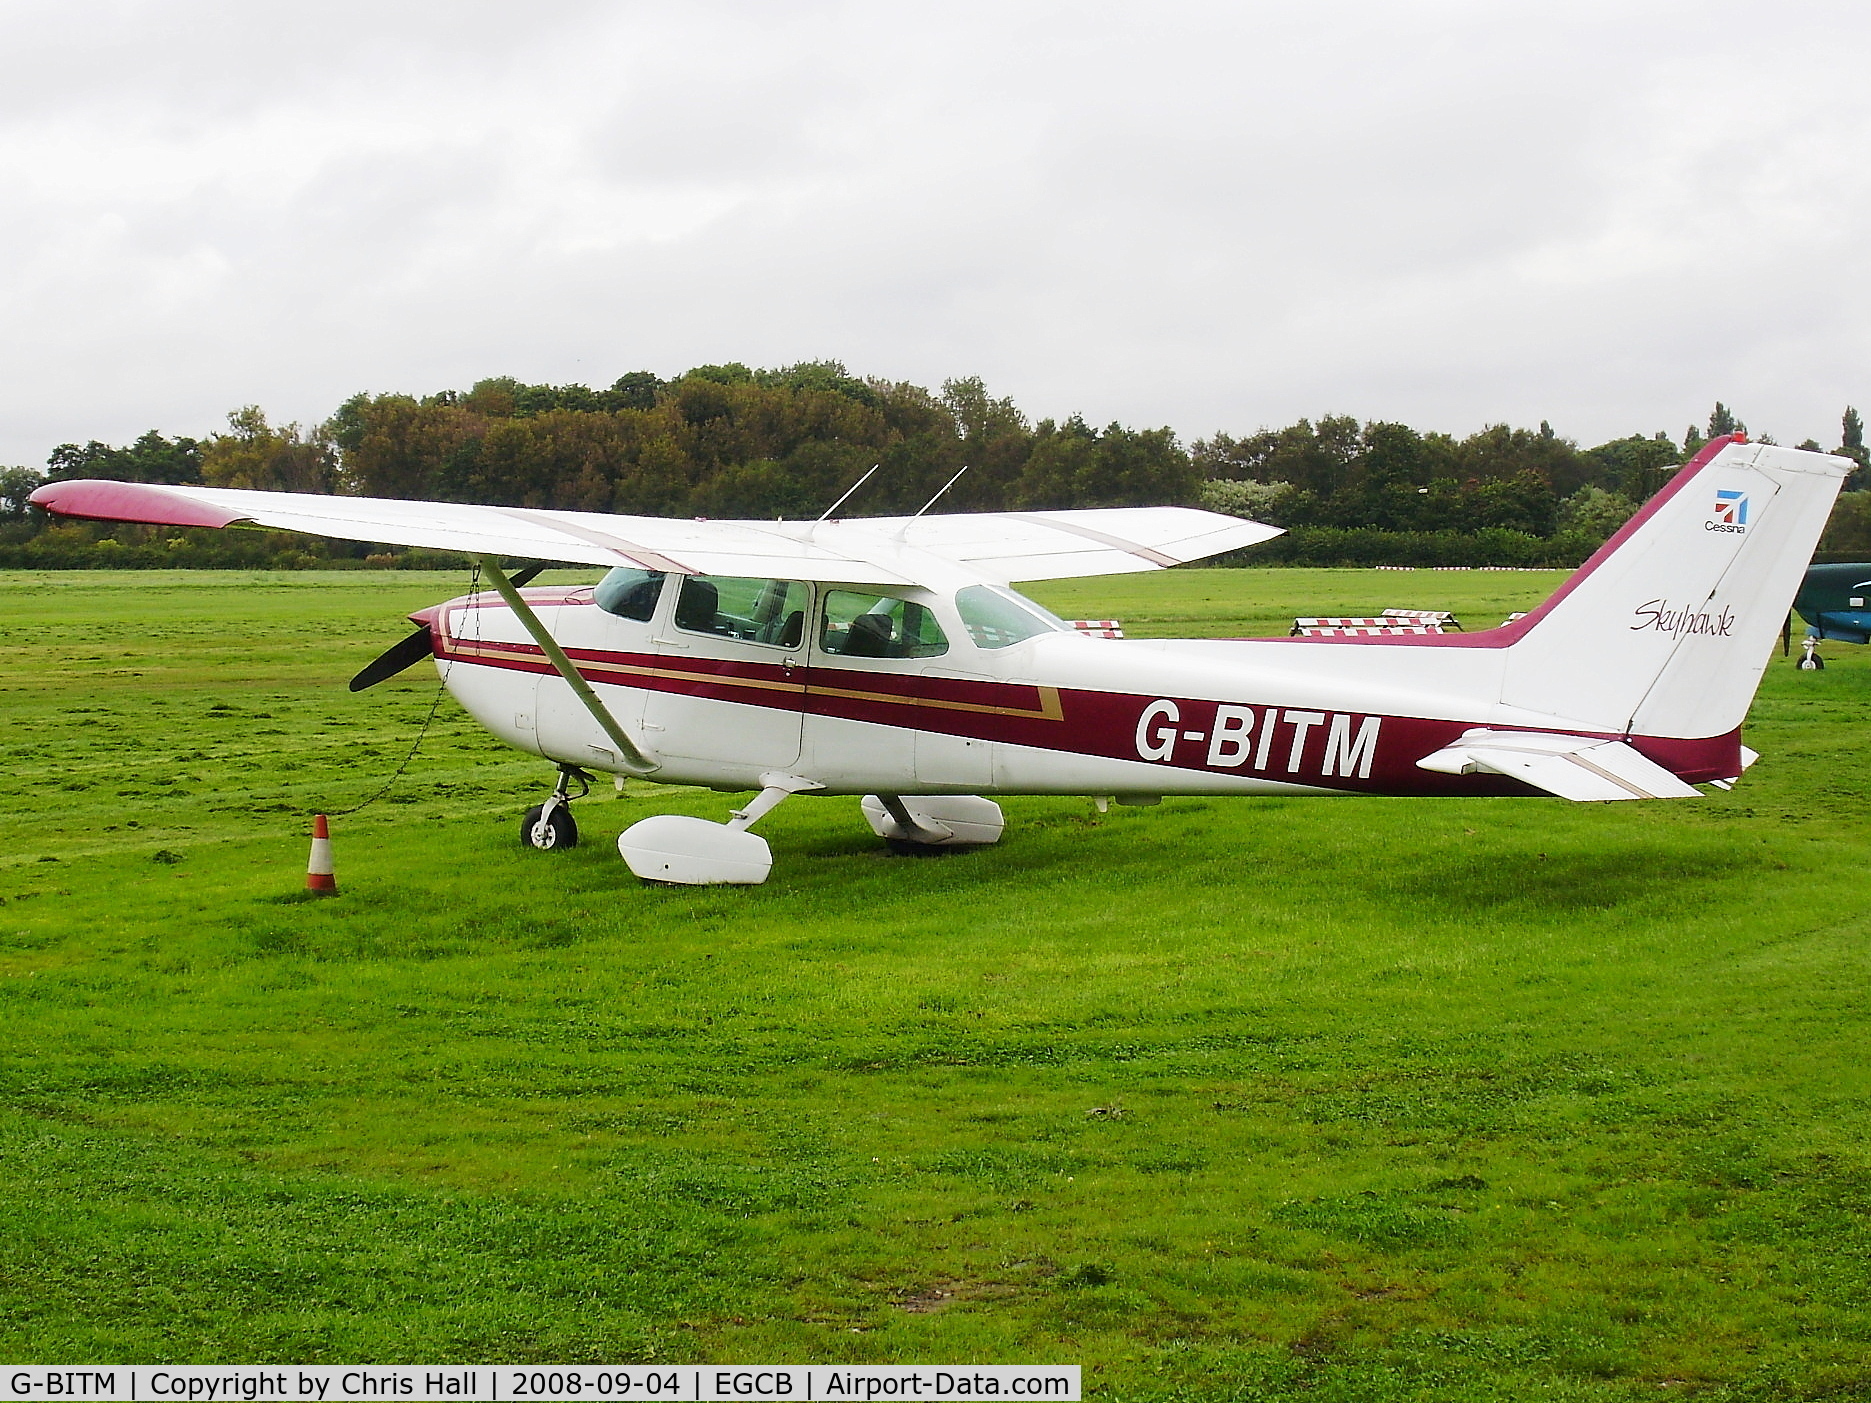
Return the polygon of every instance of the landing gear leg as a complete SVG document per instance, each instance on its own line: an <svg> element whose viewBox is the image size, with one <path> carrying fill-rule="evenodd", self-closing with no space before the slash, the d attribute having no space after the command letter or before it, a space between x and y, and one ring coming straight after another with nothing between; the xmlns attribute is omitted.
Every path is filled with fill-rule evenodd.
<svg viewBox="0 0 1871 1403"><path fill-rule="evenodd" d="M1798 670L1823 670L1825 663L1816 651L1818 639L1809 635L1802 640L1803 654L1795 665Z"/></svg>
<svg viewBox="0 0 1871 1403"><path fill-rule="evenodd" d="M945 825L924 824L910 811L899 796L877 795L879 805L891 821L892 829L883 839L890 851L896 856L938 856L955 849L946 842L949 836Z"/></svg>
<svg viewBox="0 0 1871 1403"><path fill-rule="evenodd" d="M521 822L521 838L523 843L535 849L554 850L575 847L578 840L577 826L569 807L570 800L584 796L589 790L591 777L576 767L562 764L553 793L544 804L529 809ZM576 796L568 792L573 781L581 786Z"/></svg>

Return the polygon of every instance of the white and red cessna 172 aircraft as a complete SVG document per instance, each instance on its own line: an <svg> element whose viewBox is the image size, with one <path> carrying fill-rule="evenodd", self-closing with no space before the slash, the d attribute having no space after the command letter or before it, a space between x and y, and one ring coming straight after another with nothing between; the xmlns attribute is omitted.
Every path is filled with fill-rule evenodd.
<svg viewBox="0 0 1871 1403"><path fill-rule="evenodd" d="M874 832L906 851L996 842L1003 818L988 794L1086 794L1148 803L1163 795L1358 793L1431 796L1545 793L1582 801L1697 796L1696 783L1731 784L1755 756L1740 745L1740 725L1850 462L1733 437L1714 440L1539 609L1487 632L1334 638L1115 641L1082 635L1007 587L1013 582L1168 568L1276 536L1276 528L1184 508L985 513L809 522L687 521L502 507L83 481L42 486L32 501L61 516L199 527L257 527L474 554L497 592L458 598L411 616L424 627L353 680L358 689L432 654L452 695L498 738L560 764L559 786L522 824L526 840L542 848L575 842L567 785L588 769L759 794L724 825L676 814L645 818L620 835L620 852L639 877L674 883L760 883L771 867L769 846L749 828L791 794L859 795ZM519 589L498 565L508 556L611 567L595 587Z"/></svg>

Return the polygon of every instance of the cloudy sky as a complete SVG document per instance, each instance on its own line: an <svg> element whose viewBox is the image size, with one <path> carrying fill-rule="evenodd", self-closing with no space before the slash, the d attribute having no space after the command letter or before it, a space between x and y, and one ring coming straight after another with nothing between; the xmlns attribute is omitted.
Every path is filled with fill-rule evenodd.
<svg viewBox="0 0 1871 1403"><path fill-rule="evenodd" d="M0 306L4 315L0 463L40 463L59 441L213 431L230 407L258 402L277 420L316 421L357 390L428 392L492 375L605 385L627 370L838 358L858 373L929 384L972 373L1034 414L1237 433L1332 411L1466 433L1488 422L1551 423L1584 443L1703 420L1719 396L1761 433L1834 442L1843 404L1870 406L1871 9L1843 3L1654 0L1133 3L945 0L942 4L321 0L320 4L0 0Z"/></svg>

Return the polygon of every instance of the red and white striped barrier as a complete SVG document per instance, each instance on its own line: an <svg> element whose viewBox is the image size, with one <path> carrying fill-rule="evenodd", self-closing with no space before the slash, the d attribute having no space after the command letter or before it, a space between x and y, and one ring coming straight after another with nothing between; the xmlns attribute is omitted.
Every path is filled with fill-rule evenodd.
<svg viewBox="0 0 1871 1403"><path fill-rule="evenodd" d="M1444 629L1461 630L1461 625L1452 612L1386 608L1382 612L1384 617L1414 622L1433 623Z"/></svg>
<svg viewBox="0 0 1871 1403"><path fill-rule="evenodd" d="M1319 616L1296 618L1288 636L1318 637L1440 633L1444 631L1440 623L1425 619L1398 616L1358 617Z"/></svg>
<svg viewBox="0 0 1871 1403"><path fill-rule="evenodd" d="M1289 636L1304 637L1375 637L1413 634L1417 635L1440 634L1445 631L1438 626L1426 624L1384 623L1352 625L1324 625L1302 624L1297 621Z"/></svg>
<svg viewBox="0 0 1871 1403"><path fill-rule="evenodd" d="M1070 620L1070 625L1073 629L1089 636L1111 639L1122 639L1124 636L1120 621L1116 620Z"/></svg>

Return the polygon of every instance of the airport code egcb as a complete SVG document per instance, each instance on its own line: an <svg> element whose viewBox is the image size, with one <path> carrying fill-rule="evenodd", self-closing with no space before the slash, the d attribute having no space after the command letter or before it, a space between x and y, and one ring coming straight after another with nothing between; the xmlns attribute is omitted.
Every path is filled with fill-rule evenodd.
<svg viewBox="0 0 1871 1403"><path fill-rule="evenodd" d="M508 1400L676 1400L680 1403L710 1403L714 1400L783 1400L787 1403L862 1400L1038 1399L1072 1403L1081 1398L1080 1366L973 1365L775 1366L538 1366L515 1368L484 1366L170 1366L126 1365L77 1368L50 1366L18 1367L4 1374L4 1393L12 1398L100 1403L112 1399L137 1403L260 1403L264 1400L294 1400L298 1403L351 1403L355 1400L407 1400L411 1403L504 1403Z"/></svg>

